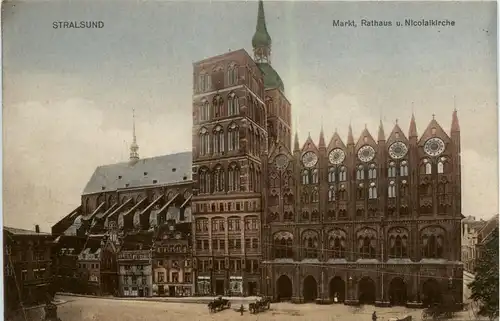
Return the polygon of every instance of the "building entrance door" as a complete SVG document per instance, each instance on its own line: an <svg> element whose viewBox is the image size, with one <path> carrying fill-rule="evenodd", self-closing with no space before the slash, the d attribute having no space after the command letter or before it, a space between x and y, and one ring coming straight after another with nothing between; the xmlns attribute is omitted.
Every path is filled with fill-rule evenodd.
<svg viewBox="0 0 500 321"><path fill-rule="evenodd" d="M249 296L253 296L257 294L256 293L257 283L255 282L249 282L248 285L248 294Z"/></svg>
<svg viewBox="0 0 500 321"><path fill-rule="evenodd" d="M175 286L169 286L169 296L174 297L176 293L175 292Z"/></svg>
<svg viewBox="0 0 500 321"><path fill-rule="evenodd" d="M216 280L215 289L216 294L219 295L224 295L224 280Z"/></svg>

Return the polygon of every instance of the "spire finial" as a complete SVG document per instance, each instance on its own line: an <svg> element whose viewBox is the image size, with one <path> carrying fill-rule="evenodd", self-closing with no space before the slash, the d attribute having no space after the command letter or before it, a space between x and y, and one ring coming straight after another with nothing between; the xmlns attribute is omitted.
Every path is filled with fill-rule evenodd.
<svg viewBox="0 0 500 321"><path fill-rule="evenodd" d="M130 162L135 162L139 160L139 156L138 151L139 147L137 143L136 135L135 118L135 110L133 107L132 111L133 121L133 139L132 143L130 147Z"/></svg>
<svg viewBox="0 0 500 321"><path fill-rule="evenodd" d="M454 111L457 111L456 106L456 97L454 94L453 99L453 103Z"/></svg>
<svg viewBox="0 0 500 321"><path fill-rule="evenodd" d="M433 112L432 117L434 121L435 119L435 114Z"/></svg>
<svg viewBox="0 0 500 321"><path fill-rule="evenodd" d="M257 21L256 30L252 39L252 44L254 51L254 57L256 61L261 63L265 62L270 63L271 43L271 38L267 30L265 19L263 0L259 0L258 13Z"/></svg>
<svg viewBox="0 0 500 321"><path fill-rule="evenodd" d="M398 118L396 118L395 120L396 126L398 123Z"/></svg>

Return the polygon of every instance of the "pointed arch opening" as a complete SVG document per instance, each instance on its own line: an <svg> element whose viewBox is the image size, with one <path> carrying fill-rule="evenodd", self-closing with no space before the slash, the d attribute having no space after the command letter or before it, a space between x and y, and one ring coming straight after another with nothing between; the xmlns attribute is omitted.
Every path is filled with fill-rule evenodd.
<svg viewBox="0 0 500 321"><path fill-rule="evenodd" d="M367 304L371 305L375 304L376 294L376 286L374 281L369 277L364 277L359 281L358 290L358 296L359 304L364 305L362 304Z"/></svg>
<svg viewBox="0 0 500 321"><path fill-rule="evenodd" d="M340 303L344 302L345 298L345 290L346 286L344 281L340 276L336 276L330 280L329 287L329 294L330 298L333 302L334 303Z"/></svg>
<svg viewBox="0 0 500 321"><path fill-rule="evenodd" d="M389 287L389 298L391 305L396 306L405 306L407 301L407 287L403 279L399 277L396 277L391 280Z"/></svg>
<svg viewBox="0 0 500 321"><path fill-rule="evenodd" d="M431 306L439 304L442 302L442 295L439 284L434 278L431 278L427 280L422 284L422 301L424 304L424 306Z"/></svg>
<svg viewBox="0 0 500 321"><path fill-rule="evenodd" d="M291 279L287 276L285 275L281 275L278 279L276 283L277 283L277 297L278 301L282 302L285 301L290 301L292 297L293 293L292 287L292 283Z"/></svg>
<svg viewBox="0 0 500 321"><path fill-rule="evenodd" d="M318 295L317 286L318 286L316 281L314 277L310 275L304 279L303 284L303 299L305 303L313 302L317 299Z"/></svg>

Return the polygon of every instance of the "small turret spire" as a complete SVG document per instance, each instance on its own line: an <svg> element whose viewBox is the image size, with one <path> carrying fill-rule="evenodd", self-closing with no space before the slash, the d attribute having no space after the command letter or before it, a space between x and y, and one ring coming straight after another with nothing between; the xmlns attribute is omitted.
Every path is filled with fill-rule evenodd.
<svg viewBox="0 0 500 321"><path fill-rule="evenodd" d="M409 138L413 137L417 137L418 136L417 133L415 118L414 114L412 112L411 122L410 120L409 134Z"/></svg>
<svg viewBox="0 0 500 321"><path fill-rule="evenodd" d="M459 122L458 118L457 111L455 108L452 115L452 119L451 132L459 132L460 130Z"/></svg>
<svg viewBox="0 0 500 321"><path fill-rule="evenodd" d="M133 116L133 141L130 147L130 162L137 162L139 159L139 155L138 153L139 147L137 143L136 135L135 120L135 109L132 110Z"/></svg>
<svg viewBox="0 0 500 321"><path fill-rule="evenodd" d="M300 151L300 147L299 142L298 132L296 131L295 130L294 146L294 151Z"/></svg>
<svg viewBox="0 0 500 321"><path fill-rule="evenodd" d="M259 0L257 23L256 30L252 39L252 44L254 52L254 58L256 62L261 63L263 62L270 63L271 45L271 38L267 30L265 18L263 1Z"/></svg>
<svg viewBox="0 0 500 321"><path fill-rule="evenodd" d="M354 139L353 135L352 128L351 124L349 124L348 134L347 145L354 145Z"/></svg>
<svg viewBox="0 0 500 321"><path fill-rule="evenodd" d="M323 125L321 125L320 136L319 140L319 144L318 147L326 147L326 145L324 135Z"/></svg>
<svg viewBox="0 0 500 321"><path fill-rule="evenodd" d="M381 141L385 141L385 134L384 132L382 120L380 120L378 135L378 139L379 143Z"/></svg>

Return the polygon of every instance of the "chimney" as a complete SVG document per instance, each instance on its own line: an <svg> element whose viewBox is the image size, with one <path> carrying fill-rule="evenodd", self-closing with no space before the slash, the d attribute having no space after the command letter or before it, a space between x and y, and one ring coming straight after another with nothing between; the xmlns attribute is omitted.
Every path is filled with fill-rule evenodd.
<svg viewBox="0 0 500 321"><path fill-rule="evenodd" d="M40 228L38 224L36 225L35 226L35 231L36 233L40 233Z"/></svg>

